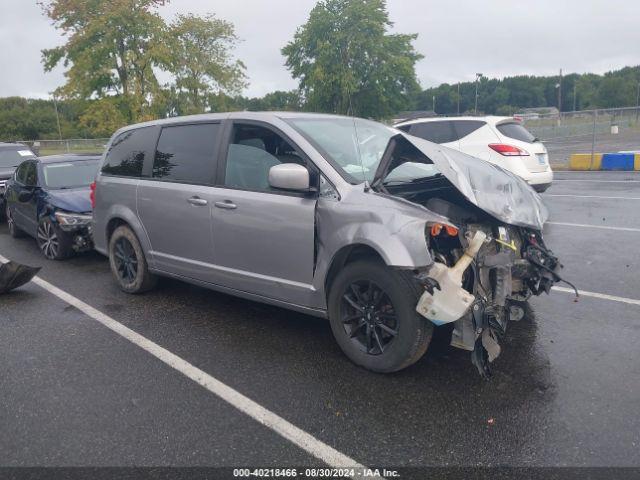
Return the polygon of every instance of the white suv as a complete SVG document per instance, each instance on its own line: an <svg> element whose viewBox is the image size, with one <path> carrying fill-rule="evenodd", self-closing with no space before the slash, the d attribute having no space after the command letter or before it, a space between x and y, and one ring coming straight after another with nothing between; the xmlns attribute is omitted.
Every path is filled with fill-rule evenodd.
<svg viewBox="0 0 640 480"><path fill-rule="evenodd" d="M415 119L398 123L395 127L417 137L455 149L497 165L523 178L538 192L544 192L553 182L553 173L549 163L546 147L518 121L511 117L486 116L488 117L444 117Z"/></svg>

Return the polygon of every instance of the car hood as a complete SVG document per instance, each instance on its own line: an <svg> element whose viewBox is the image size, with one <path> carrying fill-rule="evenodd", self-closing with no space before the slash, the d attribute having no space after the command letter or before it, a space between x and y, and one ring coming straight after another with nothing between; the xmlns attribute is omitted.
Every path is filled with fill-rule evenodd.
<svg viewBox="0 0 640 480"><path fill-rule="evenodd" d="M11 178L15 170L15 167L0 167L0 180L5 180Z"/></svg>
<svg viewBox="0 0 640 480"><path fill-rule="evenodd" d="M521 178L495 165L455 150L415 137L400 133L391 139L372 182L372 187L379 189L389 172L404 162L394 159L393 150L403 141L407 141L425 155L424 164L433 164L446 178L467 200L495 218L507 224L541 230L548 217L548 211L539 195Z"/></svg>
<svg viewBox="0 0 640 480"><path fill-rule="evenodd" d="M92 210L90 198L90 191L89 187L82 187L82 188L51 190L47 191L47 201L53 206L66 211L77 213L91 212Z"/></svg>

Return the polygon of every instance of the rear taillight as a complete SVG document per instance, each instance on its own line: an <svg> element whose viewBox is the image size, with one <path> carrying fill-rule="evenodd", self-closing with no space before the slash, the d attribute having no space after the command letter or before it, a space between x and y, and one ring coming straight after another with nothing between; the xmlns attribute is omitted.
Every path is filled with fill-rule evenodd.
<svg viewBox="0 0 640 480"><path fill-rule="evenodd" d="M529 153L517 147L511 145L505 144L489 144L488 146L493 150L504 156L529 156Z"/></svg>
<svg viewBox="0 0 640 480"><path fill-rule="evenodd" d="M90 198L92 209L95 209L96 203L95 195L96 189L96 183L95 181L90 184Z"/></svg>

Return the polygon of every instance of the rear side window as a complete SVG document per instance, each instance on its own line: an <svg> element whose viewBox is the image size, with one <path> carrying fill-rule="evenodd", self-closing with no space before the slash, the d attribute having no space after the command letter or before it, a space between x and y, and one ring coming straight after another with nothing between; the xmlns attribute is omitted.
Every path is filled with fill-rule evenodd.
<svg viewBox="0 0 640 480"><path fill-rule="evenodd" d="M499 132L507 137L517 140L529 143L533 143L537 138L533 135L524 127L521 124L513 122L514 123L504 123L496 126Z"/></svg>
<svg viewBox="0 0 640 480"><path fill-rule="evenodd" d="M162 129L153 164L153 178L179 183L198 184L211 184L215 170L217 148L219 144L220 124L198 124L167 127Z"/></svg>
<svg viewBox="0 0 640 480"><path fill-rule="evenodd" d="M451 142L457 140L457 137L453 127L453 122L449 121L436 121L430 122L412 124L409 132L410 134L438 144Z"/></svg>
<svg viewBox="0 0 640 480"><path fill-rule="evenodd" d="M461 139L469 135L475 131L487 124L483 121L471 120L459 120L454 122L453 122L456 134L456 139Z"/></svg>
<svg viewBox="0 0 640 480"><path fill-rule="evenodd" d="M127 177L141 177L146 153L149 151L149 146L155 143L156 129L147 127L124 132L117 137L112 143L106 155L106 158L101 170L102 174Z"/></svg>

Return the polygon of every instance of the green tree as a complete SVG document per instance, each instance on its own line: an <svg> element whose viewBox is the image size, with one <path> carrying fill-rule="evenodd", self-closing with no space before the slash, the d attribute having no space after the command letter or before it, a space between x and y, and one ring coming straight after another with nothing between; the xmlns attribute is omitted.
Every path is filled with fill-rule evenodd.
<svg viewBox="0 0 640 480"><path fill-rule="evenodd" d="M135 121L144 118L158 84L154 71L159 61L158 46L162 45L166 25L156 10L167 0L51 0L40 3L45 13L68 39L64 45L43 51L43 63L46 71L50 71L62 62L68 69L65 74L68 82L59 90L65 97L88 98L94 96L101 98L116 94L124 96L128 119Z"/></svg>
<svg viewBox="0 0 640 480"><path fill-rule="evenodd" d="M393 25L389 19L385 0L322 0L314 7L306 24L298 28L293 40L282 49L287 67L298 81L309 109L337 113L351 113L364 117L387 118L409 106L411 96L419 90L415 72L415 64L423 57L414 50L412 43L418 35L388 34L387 30Z"/></svg>
<svg viewBox="0 0 640 480"><path fill-rule="evenodd" d="M117 130L127 124L127 120L122 113L117 103L117 99L111 98L104 98L91 103L85 111L80 117L78 122L80 127L90 132L92 137L109 137Z"/></svg>
<svg viewBox="0 0 640 480"><path fill-rule="evenodd" d="M170 27L168 41L164 43L164 60L166 68L175 76L175 84L172 89L172 94L182 113L203 113L211 107L208 100L213 93L237 94L245 85L245 66L241 61L232 59L231 52L238 40L234 32L233 24L210 15L203 17L188 14L178 15Z"/></svg>

